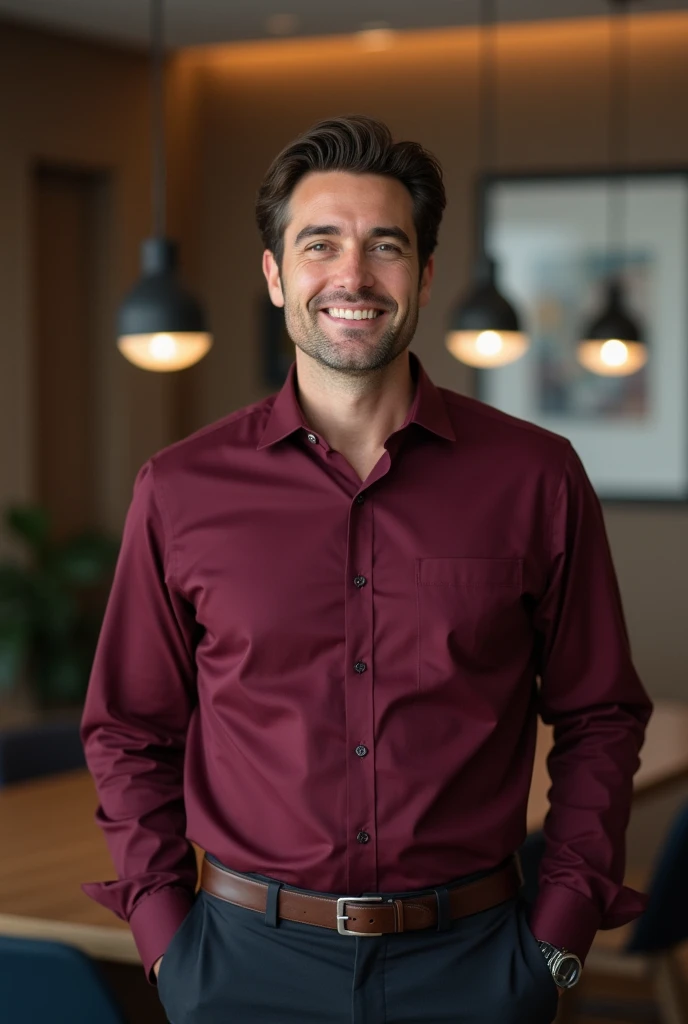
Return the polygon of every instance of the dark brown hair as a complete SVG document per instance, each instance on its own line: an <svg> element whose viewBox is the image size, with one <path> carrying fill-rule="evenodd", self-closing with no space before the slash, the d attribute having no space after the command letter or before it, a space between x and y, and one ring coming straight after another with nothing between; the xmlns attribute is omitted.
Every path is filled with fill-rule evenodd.
<svg viewBox="0 0 688 1024"><path fill-rule="evenodd" d="M441 168L435 157L416 142L394 142L390 130L384 123L364 115L351 115L320 121L291 143L277 156L268 170L259 190L256 202L256 220L265 247L272 252L281 267L284 245L284 233L288 219L290 197L299 180L309 172L342 171L359 174L378 174L396 178L407 188L412 198L420 266L422 271L437 244L437 234L446 202Z"/></svg>

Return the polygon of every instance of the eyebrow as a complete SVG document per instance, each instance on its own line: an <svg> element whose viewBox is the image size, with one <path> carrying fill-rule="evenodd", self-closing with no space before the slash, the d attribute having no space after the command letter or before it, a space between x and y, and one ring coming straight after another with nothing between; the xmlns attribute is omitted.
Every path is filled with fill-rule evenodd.
<svg viewBox="0 0 688 1024"><path fill-rule="evenodd" d="M296 246L306 238L325 235L336 236L341 236L342 232L341 229L334 225L306 225L297 235L293 246ZM407 233L397 226L379 226L372 229L369 234L374 238L395 238L410 247L411 243Z"/></svg>

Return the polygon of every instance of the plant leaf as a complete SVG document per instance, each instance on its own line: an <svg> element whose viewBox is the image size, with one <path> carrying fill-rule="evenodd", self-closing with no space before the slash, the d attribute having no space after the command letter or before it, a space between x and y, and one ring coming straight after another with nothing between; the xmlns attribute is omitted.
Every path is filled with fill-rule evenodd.
<svg viewBox="0 0 688 1024"><path fill-rule="evenodd" d="M27 650L28 631L19 623L13 623L3 619L0 623L0 692L7 692L13 689L18 682L24 667Z"/></svg>
<svg viewBox="0 0 688 1024"><path fill-rule="evenodd" d="M95 534L83 534L66 542L55 552L51 561L51 569L68 585L81 588L95 586L108 581L115 567L119 550L119 543L111 538Z"/></svg>
<svg viewBox="0 0 688 1024"><path fill-rule="evenodd" d="M34 553L40 555L48 545L51 526L50 517L46 509L36 505L9 506L5 514L5 520L8 528L11 532L25 541Z"/></svg>
<svg viewBox="0 0 688 1024"><path fill-rule="evenodd" d="M82 701L86 692L89 675L83 656L76 650L67 650L63 651L53 651L48 659L41 659L41 663L37 665L34 684L46 703L76 703Z"/></svg>
<svg viewBox="0 0 688 1024"><path fill-rule="evenodd" d="M12 563L0 564L0 634L5 623L15 624L19 623L27 627L31 619L33 599L33 584L31 573L20 566Z"/></svg>
<svg viewBox="0 0 688 1024"><path fill-rule="evenodd" d="M37 641L41 638L67 638L74 630L79 618L79 608L75 595L63 586L57 578L45 574L35 579L34 594L34 619Z"/></svg>

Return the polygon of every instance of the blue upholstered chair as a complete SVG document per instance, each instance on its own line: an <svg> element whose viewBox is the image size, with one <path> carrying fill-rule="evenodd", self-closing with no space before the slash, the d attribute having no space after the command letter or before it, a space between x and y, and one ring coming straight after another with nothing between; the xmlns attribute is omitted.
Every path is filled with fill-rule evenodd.
<svg viewBox="0 0 688 1024"><path fill-rule="evenodd" d="M58 942L0 936L0 1018L8 1024L125 1024L124 1018L98 971L96 964L78 949Z"/></svg>
<svg viewBox="0 0 688 1024"><path fill-rule="evenodd" d="M0 786L37 777L61 772L85 766L85 758L79 734L79 722L70 720L64 721L45 722L0 730Z"/></svg>
<svg viewBox="0 0 688 1024"><path fill-rule="evenodd" d="M655 865L648 890L648 906L635 925L630 940L625 948L627 953L648 955L663 954L688 940L688 802L681 809L674 818Z"/></svg>

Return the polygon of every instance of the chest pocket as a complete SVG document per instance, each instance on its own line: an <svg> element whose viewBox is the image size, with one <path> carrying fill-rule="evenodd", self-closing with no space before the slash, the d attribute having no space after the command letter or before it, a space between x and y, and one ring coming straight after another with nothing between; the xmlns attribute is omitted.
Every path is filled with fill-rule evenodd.
<svg viewBox="0 0 688 1024"><path fill-rule="evenodd" d="M523 559L456 557L452 558L421 558L416 560L416 576L418 635L418 688L423 689L455 685L462 681L472 689L514 659L530 646L528 618L521 602Z"/></svg>

